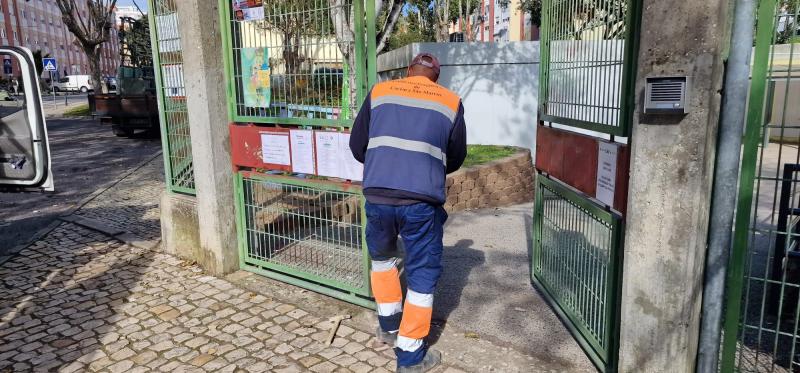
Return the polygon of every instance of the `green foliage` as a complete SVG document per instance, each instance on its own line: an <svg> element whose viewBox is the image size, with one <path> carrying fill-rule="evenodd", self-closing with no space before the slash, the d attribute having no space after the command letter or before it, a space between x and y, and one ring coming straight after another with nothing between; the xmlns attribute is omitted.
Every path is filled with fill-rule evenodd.
<svg viewBox="0 0 800 373"><path fill-rule="evenodd" d="M125 47L121 50L123 66L138 67L153 66L149 24L147 15L143 15L140 19L134 20L126 19L126 27L117 32L121 45Z"/></svg>
<svg viewBox="0 0 800 373"><path fill-rule="evenodd" d="M628 4L630 0L572 0L555 3L550 10L550 22L552 26L552 37L561 40L571 39L576 40L582 40L588 31L600 30L602 34L590 34L594 37L610 40L622 38L626 33L625 22L628 11Z"/></svg>
<svg viewBox="0 0 800 373"><path fill-rule="evenodd" d="M433 27L424 27L420 22L420 13L408 11L406 15L401 16L396 27L394 32L390 37L387 43L386 51L396 49L412 43L425 42L431 42L435 40Z"/></svg>
<svg viewBox="0 0 800 373"><path fill-rule="evenodd" d="M91 112L88 104L82 104L68 110L64 113L64 116L69 117L79 117L90 116Z"/></svg>
<svg viewBox="0 0 800 373"><path fill-rule="evenodd" d="M800 3L793 1L791 2L785 2L781 4L778 10L778 15L775 20L776 33L775 40L775 44L782 44L797 43L800 38L798 35L798 27L800 27L798 20L795 16L800 10Z"/></svg>
<svg viewBox="0 0 800 373"><path fill-rule="evenodd" d="M508 157L514 154L518 151L516 148L507 146L481 145L468 145L467 156L464 163L464 167L471 167L491 162L500 159Z"/></svg>
<svg viewBox="0 0 800 373"><path fill-rule="evenodd" d="M519 5L519 9L525 13L531 14L531 23L535 26L540 27L542 19L542 0L522 0Z"/></svg>

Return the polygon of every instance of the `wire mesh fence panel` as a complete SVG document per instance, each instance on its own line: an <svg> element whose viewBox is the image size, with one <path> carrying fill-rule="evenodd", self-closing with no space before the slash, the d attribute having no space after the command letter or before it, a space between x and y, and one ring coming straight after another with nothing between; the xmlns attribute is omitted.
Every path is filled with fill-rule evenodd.
<svg viewBox="0 0 800 373"><path fill-rule="evenodd" d="M313 125L332 125L349 126L355 108L363 97L366 65L364 39L365 35L364 18L355 16L363 13L363 0L222 0L228 24L226 30L229 102L234 120L267 123L283 123Z"/></svg>
<svg viewBox="0 0 800 373"><path fill-rule="evenodd" d="M800 1L762 0L759 6L750 102L743 155L740 188L740 203L737 210L733 255L731 263L726 320L721 369L725 371L760 372L787 372L800 370L800 310L800 163L800 107L796 104L800 98L800 44L795 43L800 40Z"/></svg>
<svg viewBox="0 0 800 373"><path fill-rule="evenodd" d="M258 266L328 287L333 291L343 291L367 298L370 294L369 289L368 263L363 241L363 198L359 191L349 191L333 183L323 184L283 177L260 176L240 176L242 200L240 207L244 262L248 264Z"/></svg>
<svg viewBox="0 0 800 373"><path fill-rule="evenodd" d="M542 120L567 125L579 127L620 136L627 136L630 106L632 74L635 69L634 41L636 36L632 23L636 12L637 0L612 0L596 1L574 0L552 0L543 2L542 55L540 94Z"/></svg>
<svg viewBox="0 0 800 373"><path fill-rule="evenodd" d="M184 86L182 47L178 28L179 20L177 15L176 0L150 0L150 6L154 16L151 21L155 67L157 75L157 84L164 151L166 162L167 180L170 190L191 194L195 193L191 140L186 102L186 94Z"/></svg>
<svg viewBox="0 0 800 373"><path fill-rule="evenodd" d="M609 370L615 365L616 322L618 311L617 301L619 284L620 252L619 240L621 225L620 218L591 203L555 181L539 176L538 181L535 217L536 227L532 270L534 282L546 290L545 295L554 303L559 314L568 321L568 326L598 367Z"/></svg>

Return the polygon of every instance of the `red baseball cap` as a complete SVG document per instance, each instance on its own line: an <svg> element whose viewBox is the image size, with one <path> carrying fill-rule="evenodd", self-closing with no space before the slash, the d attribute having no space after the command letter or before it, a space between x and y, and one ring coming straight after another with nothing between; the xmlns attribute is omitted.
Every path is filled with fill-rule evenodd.
<svg viewBox="0 0 800 373"><path fill-rule="evenodd" d="M420 53L414 57L410 65L409 66L419 65L427 67L431 69L438 75L440 74L440 63L436 57L429 53Z"/></svg>

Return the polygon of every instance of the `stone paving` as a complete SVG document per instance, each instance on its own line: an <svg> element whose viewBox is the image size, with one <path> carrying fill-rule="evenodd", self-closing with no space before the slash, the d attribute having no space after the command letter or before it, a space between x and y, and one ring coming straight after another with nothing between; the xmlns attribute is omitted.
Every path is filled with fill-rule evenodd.
<svg viewBox="0 0 800 373"><path fill-rule="evenodd" d="M200 267L153 249L143 247L115 233L113 237L70 221L90 220L156 243L160 237L158 197L163 190L163 162L158 156L73 213L77 220L68 220L0 266L0 373L38 371L79 372L135 372L158 371L195 372L392 372L395 364L392 350L375 342L369 332L375 326L372 311L335 301L330 298L241 271L222 278L205 275ZM529 354L478 333L436 323L433 327L434 346L443 352L446 364L436 373L453 373L465 371L514 372L588 371L582 355L566 360L549 351L542 356ZM347 313L354 318L342 324L331 346L325 344L331 326L330 317Z"/></svg>
<svg viewBox="0 0 800 373"><path fill-rule="evenodd" d="M116 185L98 196L74 213L75 215L100 221L107 225L123 231L129 232L145 240L152 241L160 241L160 224L159 199L164 187L164 165L162 157L155 157L149 162L123 179Z"/></svg>
<svg viewBox="0 0 800 373"><path fill-rule="evenodd" d="M62 225L0 268L0 372L34 370L131 372L160 371L267 372L386 372L394 369L391 350L371 348L371 335L342 325L331 347L325 345L331 322L291 305L235 287L230 282L203 274L200 268L167 255L125 245L101 234L70 223Z"/></svg>

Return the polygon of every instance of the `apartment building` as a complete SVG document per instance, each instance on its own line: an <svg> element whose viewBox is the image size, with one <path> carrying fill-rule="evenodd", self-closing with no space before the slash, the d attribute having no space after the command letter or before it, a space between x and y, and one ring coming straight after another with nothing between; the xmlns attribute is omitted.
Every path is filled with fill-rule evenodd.
<svg viewBox="0 0 800 373"><path fill-rule="evenodd" d="M63 23L61 13L55 0L0 0L0 44L14 46L24 46L34 51L39 50L57 59L59 70L55 76L90 74L88 61L74 37L67 29ZM109 42L102 44L100 65L104 75L110 76L115 75L119 62L119 43L116 30L112 29ZM18 67L14 64L4 63L3 76L18 75ZM78 1L74 3L80 8L82 13L87 13L86 2Z"/></svg>
<svg viewBox="0 0 800 373"><path fill-rule="evenodd" d="M459 20L450 26L451 41L503 42L539 40L539 29L531 21L531 15L520 10L520 0L481 0L475 14L467 20Z"/></svg>

